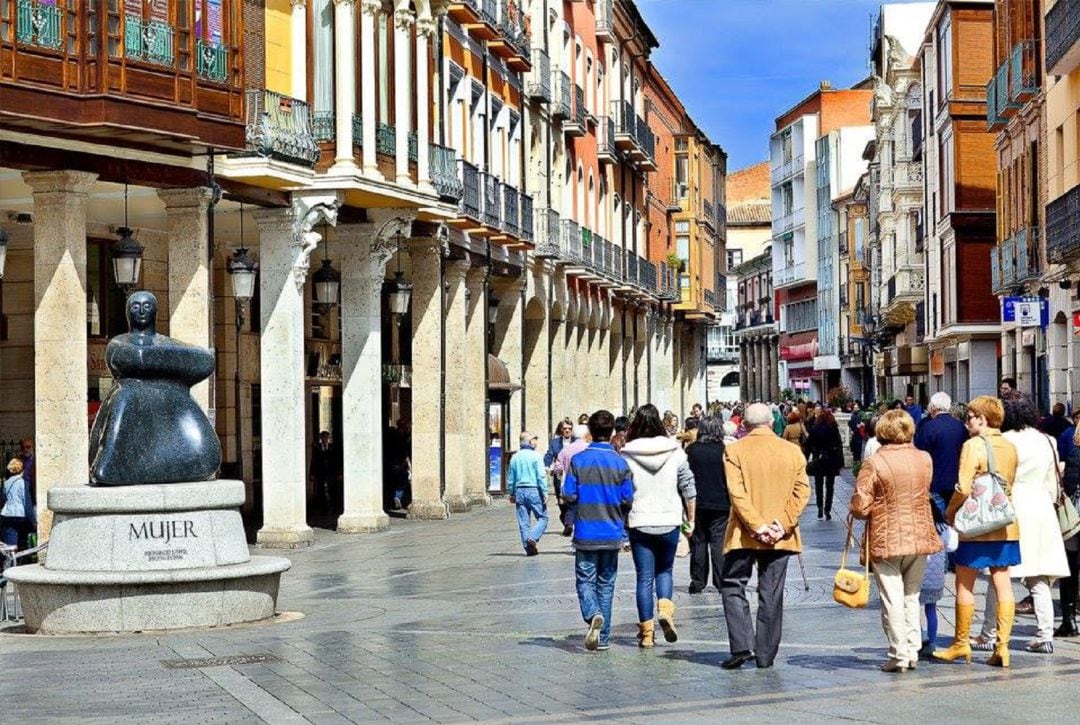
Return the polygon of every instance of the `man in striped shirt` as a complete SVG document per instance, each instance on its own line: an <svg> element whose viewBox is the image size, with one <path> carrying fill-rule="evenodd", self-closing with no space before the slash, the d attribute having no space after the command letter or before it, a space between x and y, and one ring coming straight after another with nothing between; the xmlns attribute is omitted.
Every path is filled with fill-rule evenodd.
<svg viewBox="0 0 1080 725"><path fill-rule="evenodd" d="M608 649L611 621L611 610L620 549L625 535L624 518L633 501L633 482L629 467L609 443L614 427L614 416L604 409L591 415L588 424L593 443L571 459L562 490L564 501L575 509L574 543L576 550L576 586L583 619L589 626L585 639L585 648L591 651Z"/></svg>

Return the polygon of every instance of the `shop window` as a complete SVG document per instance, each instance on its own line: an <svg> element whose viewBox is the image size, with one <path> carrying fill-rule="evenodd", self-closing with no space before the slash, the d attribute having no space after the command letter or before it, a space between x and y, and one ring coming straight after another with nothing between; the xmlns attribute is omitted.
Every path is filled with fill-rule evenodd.
<svg viewBox="0 0 1080 725"><path fill-rule="evenodd" d="M86 317L88 338L109 338L127 332L124 294L116 284L113 273L111 251L112 240L98 239L87 239Z"/></svg>

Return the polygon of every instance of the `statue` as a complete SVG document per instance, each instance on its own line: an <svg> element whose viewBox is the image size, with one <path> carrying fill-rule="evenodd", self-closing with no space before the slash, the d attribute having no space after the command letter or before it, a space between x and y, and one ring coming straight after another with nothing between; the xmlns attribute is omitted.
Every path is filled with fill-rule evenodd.
<svg viewBox="0 0 1080 725"><path fill-rule="evenodd" d="M105 351L106 362L115 381L97 413L90 436L90 470L91 486L118 486L203 481L215 476L221 460L220 442L205 413L191 396L190 387L208 378L215 369L214 357L210 350L181 342L156 333L157 300L152 293L140 290L127 299L126 309L129 331L110 340Z"/></svg>

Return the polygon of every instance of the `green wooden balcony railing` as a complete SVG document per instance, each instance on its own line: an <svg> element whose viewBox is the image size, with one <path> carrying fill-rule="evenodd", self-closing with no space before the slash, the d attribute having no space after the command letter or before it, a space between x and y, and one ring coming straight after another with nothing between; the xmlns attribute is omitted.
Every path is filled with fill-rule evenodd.
<svg viewBox="0 0 1080 725"><path fill-rule="evenodd" d="M46 48L57 49L61 47L63 38L62 27L63 9L55 5L46 4L33 0L18 0L17 5L16 39L21 43L40 46Z"/></svg>

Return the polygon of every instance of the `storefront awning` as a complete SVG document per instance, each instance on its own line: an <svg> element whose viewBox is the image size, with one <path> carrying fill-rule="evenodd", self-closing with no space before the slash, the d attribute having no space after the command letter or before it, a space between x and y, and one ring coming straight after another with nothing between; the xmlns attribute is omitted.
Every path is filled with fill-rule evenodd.
<svg viewBox="0 0 1080 725"><path fill-rule="evenodd" d="M489 390L512 392L522 388L519 384L512 382L508 367L505 362L494 355L488 354L488 386Z"/></svg>

